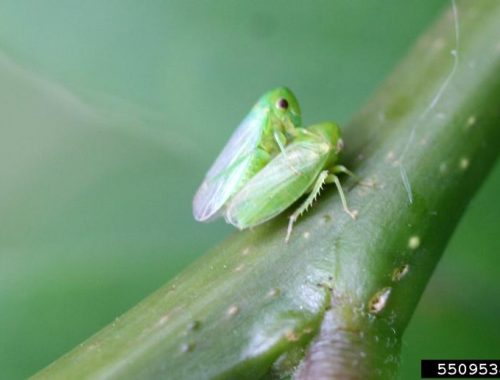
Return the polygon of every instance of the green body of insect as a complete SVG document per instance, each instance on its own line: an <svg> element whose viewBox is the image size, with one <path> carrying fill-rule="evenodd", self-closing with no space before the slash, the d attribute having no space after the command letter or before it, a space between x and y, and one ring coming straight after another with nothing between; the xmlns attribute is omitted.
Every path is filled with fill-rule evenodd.
<svg viewBox="0 0 500 380"><path fill-rule="evenodd" d="M300 127L300 110L294 95L287 88L279 88L264 94L238 128L207 174L193 201L193 214L198 221L206 221L222 215L227 222L241 229L258 225L281 213L296 201L303 195L309 193L305 201L291 216L286 240L288 241L294 222L312 203L325 183L335 183L339 191L345 211L354 217L347 207L344 195L336 174L341 172L351 174L344 166L335 165L343 145L338 126L330 122L321 123L305 128Z"/></svg>

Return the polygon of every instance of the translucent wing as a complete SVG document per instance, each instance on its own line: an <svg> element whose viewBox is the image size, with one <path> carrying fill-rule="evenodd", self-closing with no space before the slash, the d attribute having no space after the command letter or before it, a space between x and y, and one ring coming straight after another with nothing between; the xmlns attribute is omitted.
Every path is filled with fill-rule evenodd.
<svg viewBox="0 0 500 380"><path fill-rule="evenodd" d="M241 187L242 182L248 174L255 150L261 140L267 118L267 112L262 109L253 109L242 122L232 136L208 172L202 184L195 195L193 202L193 214L196 220L201 221L205 221L218 215L219 211L233 194L237 190Z"/></svg>
<svg viewBox="0 0 500 380"><path fill-rule="evenodd" d="M270 219L285 210L309 189L326 163L331 147L320 139L311 139L293 143L286 148L284 153L278 155L249 181L230 201L227 207L225 217L228 222L241 229L257 225Z"/></svg>

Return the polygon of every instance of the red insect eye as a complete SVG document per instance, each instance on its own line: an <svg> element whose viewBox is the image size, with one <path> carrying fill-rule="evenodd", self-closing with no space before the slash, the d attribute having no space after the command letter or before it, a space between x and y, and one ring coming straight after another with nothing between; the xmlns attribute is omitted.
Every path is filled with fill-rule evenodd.
<svg viewBox="0 0 500 380"><path fill-rule="evenodd" d="M277 107L283 109L287 109L289 105L287 100L283 98L280 98L277 103Z"/></svg>

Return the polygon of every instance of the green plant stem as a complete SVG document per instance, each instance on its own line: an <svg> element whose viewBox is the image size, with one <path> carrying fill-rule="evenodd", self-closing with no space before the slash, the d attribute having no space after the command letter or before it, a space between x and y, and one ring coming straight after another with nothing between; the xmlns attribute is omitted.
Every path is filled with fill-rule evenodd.
<svg viewBox="0 0 500 380"><path fill-rule="evenodd" d="M311 211L297 223L289 243L285 245L286 215L255 229L234 234L162 288L104 329L36 375L35 379L104 378L234 379L281 378L293 376L299 379L345 379L392 378L397 369L401 338L429 278L466 206L494 163L500 149L500 1L458 2L458 24L451 9L424 35L371 101L345 129L346 154L344 161L363 181L344 181L350 207L358 211L358 218L352 221L342 210L338 194L330 186Z"/></svg>

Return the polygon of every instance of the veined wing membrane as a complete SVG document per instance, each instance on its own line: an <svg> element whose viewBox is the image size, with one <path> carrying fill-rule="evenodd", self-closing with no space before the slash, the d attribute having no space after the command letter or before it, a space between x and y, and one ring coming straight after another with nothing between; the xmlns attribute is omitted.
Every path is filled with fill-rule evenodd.
<svg viewBox="0 0 500 380"><path fill-rule="evenodd" d="M248 170L252 162L255 151L262 137L267 116L267 112L253 109L247 116L233 134L228 142L208 172L202 184L195 195L193 202L193 214L196 220L201 221L205 221L218 216L220 210L231 196L240 188L245 178L248 174Z"/></svg>
<svg viewBox="0 0 500 380"><path fill-rule="evenodd" d="M310 188L320 172L324 167L330 151L330 146L319 137L301 141L295 142L287 146L284 153L278 155L249 181L229 202L225 215L227 221L241 229L262 223L270 219L285 210Z"/></svg>

